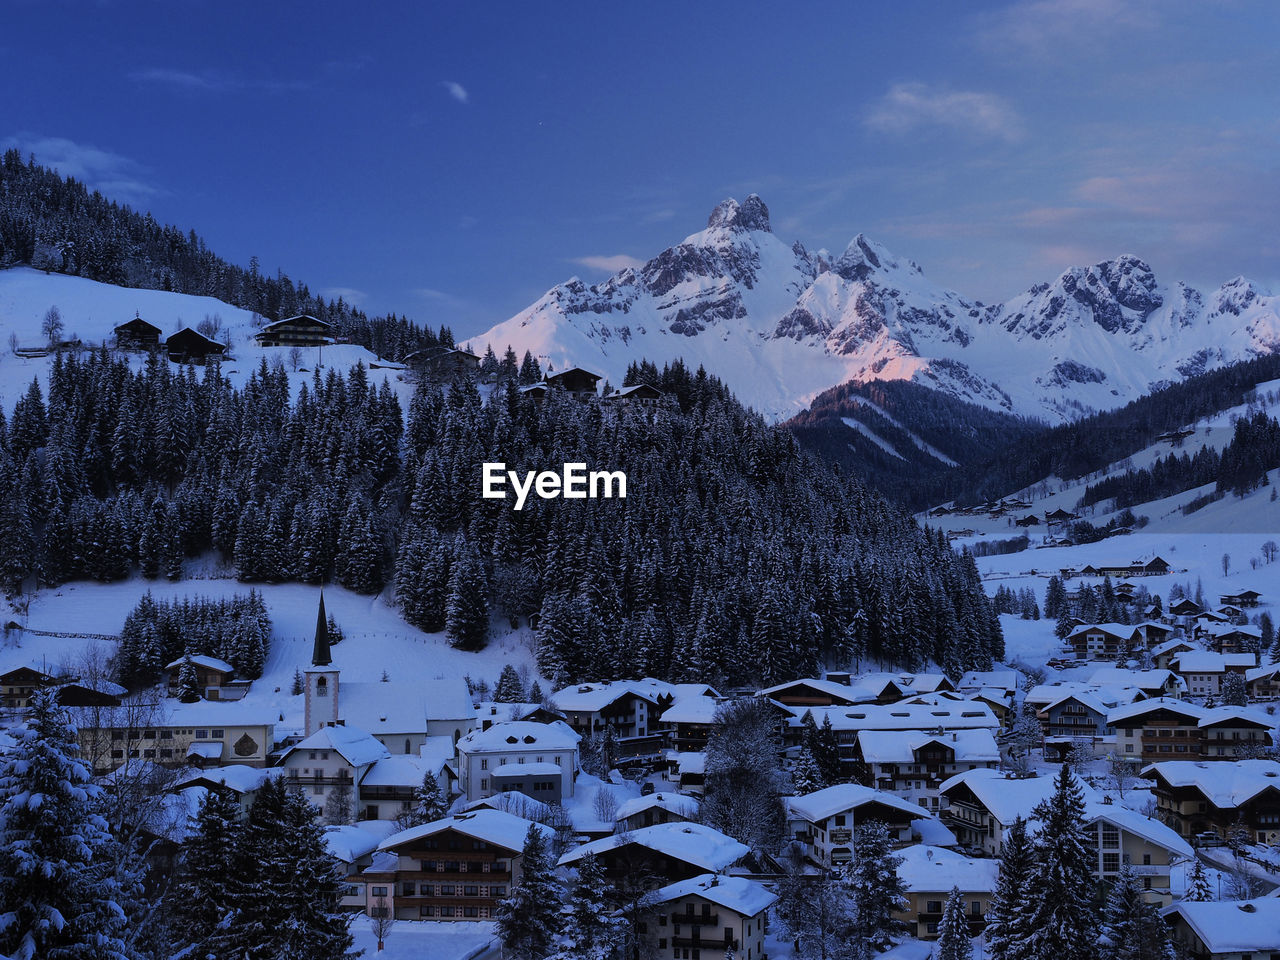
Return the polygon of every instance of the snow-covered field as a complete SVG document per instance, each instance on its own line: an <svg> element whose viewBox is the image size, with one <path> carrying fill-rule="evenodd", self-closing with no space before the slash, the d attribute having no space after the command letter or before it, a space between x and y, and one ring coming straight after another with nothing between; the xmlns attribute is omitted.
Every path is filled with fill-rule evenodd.
<svg viewBox="0 0 1280 960"><path fill-rule="evenodd" d="M222 341L227 333L230 346L221 371L234 384L241 384L258 368L263 358L273 366L278 360L289 373L294 390L310 379L316 365L344 372L358 361L386 369L370 371L369 382L379 384L385 379L395 389L405 410L414 387L403 376L403 367L381 359L362 347L346 344L304 349L298 371L293 370L287 347L260 347L253 338L263 321L255 325L253 314L210 297L120 287L85 279L19 267L0 271L0 401L7 413L36 376L45 385L53 357L20 358L9 349L10 335L16 335L19 347L43 347L47 342L40 329L48 308L56 305L64 322L63 339L80 339L88 349L112 340L114 327L138 316L160 328L165 337L187 326L194 328L207 317L220 317L221 327L214 339ZM144 359L135 353L131 362L140 367Z"/></svg>
<svg viewBox="0 0 1280 960"><path fill-rule="evenodd" d="M495 924L488 922L396 921L384 938L384 950L377 952L377 940L370 928L369 917L357 917L351 928L355 950L362 950L365 957L383 960L473 960L490 955L490 947L496 940ZM497 957L496 948L492 955Z"/></svg>
<svg viewBox="0 0 1280 960"><path fill-rule="evenodd" d="M250 585L228 580L147 581L139 577L115 584L78 582L34 593L26 617L7 614L5 620L58 635L42 636L14 630L0 637L0 673L19 666L54 667L74 661L95 644L111 653L114 643L69 635L88 633L117 635L128 613L148 589L158 599L245 594L252 588L261 593L273 623L273 638L263 674L243 700L212 706L242 715L264 716L275 722L277 738L303 728L303 698L289 694L295 670L310 667L319 589L302 584ZM442 634L429 634L410 626L383 598L360 595L332 585L324 590L325 606L345 634L345 640L332 648L333 664L347 681L379 681L385 671L390 680L408 681L467 676L495 682L505 663L532 668L533 658L527 630L511 631L498 622L487 648L475 653L453 649Z"/></svg>

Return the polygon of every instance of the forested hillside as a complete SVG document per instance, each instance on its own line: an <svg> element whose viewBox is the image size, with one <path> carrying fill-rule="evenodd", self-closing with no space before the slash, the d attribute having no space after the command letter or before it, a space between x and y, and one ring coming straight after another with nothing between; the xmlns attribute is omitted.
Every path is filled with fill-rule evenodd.
<svg viewBox="0 0 1280 960"><path fill-rule="evenodd" d="M341 299L327 300L281 271L272 276L262 274L255 258L247 268L232 264L214 254L194 231L186 232L88 190L83 184L23 158L12 148L0 160L0 267L24 265L118 285L210 296L274 320L305 313L334 324L337 335L385 357L399 359L409 352L440 343L452 346L452 333L446 328L436 332L399 316L371 317Z"/></svg>
<svg viewBox="0 0 1280 960"><path fill-rule="evenodd" d="M57 360L47 403L34 384L0 429L0 571L9 590L34 577L48 585L74 578L183 577L185 560L212 549L242 581L333 581L369 594L393 584L407 619L428 630L446 630L458 646L480 646L491 614L537 624L543 672L555 678L644 676L767 681L866 656L912 668L934 659L950 672L987 664L1002 650L1001 634L972 562L877 495L801 451L791 434L743 410L714 378L676 366L657 373L671 397L654 415L571 401L554 392L543 406L520 392L516 376L500 380L486 402L471 380L417 389L406 418L390 388L372 388L364 368L319 374L293 398L284 371L263 366L238 390L212 365L201 374L153 359L139 371L103 352ZM509 500L481 499L481 464L488 460L522 471L576 462L628 473L627 499L530 501L517 513ZM133 677L158 669L143 653Z"/></svg>

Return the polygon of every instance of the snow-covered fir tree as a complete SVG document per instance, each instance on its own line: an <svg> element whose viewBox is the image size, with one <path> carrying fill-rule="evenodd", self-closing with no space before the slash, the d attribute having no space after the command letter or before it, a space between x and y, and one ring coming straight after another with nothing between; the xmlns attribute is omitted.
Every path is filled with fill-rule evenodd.
<svg viewBox="0 0 1280 960"><path fill-rule="evenodd" d="M525 693L524 686L519 674L511 664L505 664L493 692L493 700L502 703L514 703L523 702Z"/></svg>
<svg viewBox="0 0 1280 960"><path fill-rule="evenodd" d="M484 569L474 548L465 546L452 569L446 612L446 632L452 644L463 649L478 649L483 646L487 637L489 625L488 590Z"/></svg>
<svg viewBox="0 0 1280 960"><path fill-rule="evenodd" d="M701 810L704 822L746 844L757 856L776 849L784 834L786 820L781 798L785 792L785 777L781 768L773 708L768 700L761 698L743 698L717 706L713 728L706 747L705 795Z"/></svg>
<svg viewBox="0 0 1280 960"><path fill-rule="evenodd" d="M619 923L602 904L607 898L607 883L603 867L594 854L586 854L575 863L576 873L569 890L564 930L558 950L550 955L548 960L608 960L614 953L619 936Z"/></svg>
<svg viewBox="0 0 1280 960"><path fill-rule="evenodd" d="M1200 858L1196 857L1187 878L1184 900L1195 902L1206 902L1216 899L1213 894L1213 889L1203 862Z"/></svg>
<svg viewBox="0 0 1280 960"><path fill-rule="evenodd" d="M1027 830L1026 820L1019 816L1010 827L1003 844L998 880L990 903L984 937L991 960L1025 960L1029 955L1033 921L1033 906L1026 895L1035 865L1034 852Z"/></svg>
<svg viewBox="0 0 1280 960"><path fill-rule="evenodd" d="M1056 777L1053 795L1036 805L1034 813L1042 826L1033 843L1035 861L1027 891L1028 898L1034 905L1031 928L1029 960L1089 960L1093 957L1096 919L1091 901L1092 891L1091 863L1083 821L1084 809L1083 791L1067 764L1063 764Z"/></svg>
<svg viewBox="0 0 1280 960"><path fill-rule="evenodd" d="M54 690L46 688L35 693L25 727L14 732L15 743L0 763L0 954L22 960L72 960L82 957L106 960L130 960L123 937L126 919L109 849L112 843L105 819L93 810L101 789L92 783L87 767L77 759L78 740L63 708L57 706Z"/></svg>
<svg viewBox="0 0 1280 960"><path fill-rule="evenodd" d="M954 887L946 899L943 915L939 925L939 937L935 960L971 960L973 951L963 897L959 889Z"/></svg>
<svg viewBox="0 0 1280 960"><path fill-rule="evenodd" d="M1099 930L1097 956L1102 960L1174 960L1174 953L1169 937L1169 930L1160 914L1159 906L1146 898L1127 857L1113 882L1104 907Z"/></svg>
<svg viewBox="0 0 1280 960"><path fill-rule="evenodd" d="M190 654L188 653L183 658L179 668L178 683L179 690L178 697L179 701L185 703L192 703L198 701L201 697L195 666Z"/></svg>
<svg viewBox="0 0 1280 960"><path fill-rule="evenodd" d="M906 902L906 887L896 871L902 859L893 854L892 838L885 823L873 820L859 825L854 832L851 860L843 867L845 881L856 904L857 913L854 928L856 938L878 950L886 950L896 937L905 932L906 925L896 916Z"/></svg>
<svg viewBox="0 0 1280 960"><path fill-rule="evenodd" d="M436 821L444 817L447 811L447 804L440 786L434 774L429 771L424 773L422 783L415 788L410 806L399 814L396 819L397 825L403 829Z"/></svg>
<svg viewBox="0 0 1280 960"><path fill-rule="evenodd" d="M234 882L228 871L229 857L239 839L239 805L228 791L210 790L204 797L184 848L177 879L169 898L169 907L176 925L196 956L205 956L215 935L234 909L233 892Z"/></svg>
<svg viewBox="0 0 1280 960"><path fill-rule="evenodd" d="M803 796L824 788L827 784L823 780L821 771L809 747L803 745L791 771L791 777L794 795Z"/></svg>
<svg viewBox="0 0 1280 960"><path fill-rule="evenodd" d="M522 849L520 880L512 886L509 896L500 902L496 912L495 924L506 955L514 960L542 960L551 950L563 923L561 912L562 891L555 875L547 840L538 824L530 824Z"/></svg>

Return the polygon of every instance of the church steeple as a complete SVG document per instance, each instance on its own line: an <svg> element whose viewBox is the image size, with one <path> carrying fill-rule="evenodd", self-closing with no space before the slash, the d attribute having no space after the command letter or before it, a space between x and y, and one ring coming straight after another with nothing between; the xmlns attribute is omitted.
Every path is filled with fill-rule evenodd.
<svg viewBox="0 0 1280 960"><path fill-rule="evenodd" d="M313 666L326 666L332 663L327 625L327 619L323 596L323 590L321 590L319 602L315 635L313 649Z"/></svg>

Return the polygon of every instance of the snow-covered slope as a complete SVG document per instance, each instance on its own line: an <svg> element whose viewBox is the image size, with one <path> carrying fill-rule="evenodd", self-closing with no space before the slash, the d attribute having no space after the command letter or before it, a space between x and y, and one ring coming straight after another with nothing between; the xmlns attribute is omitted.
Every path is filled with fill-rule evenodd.
<svg viewBox="0 0 1280 960"><path fill-rule="evenodd" d="M556 369L578 365L597 370L618 383L629 362L642 357L660 363L678 358L722 377L742 399L776 419L795 413L823 389L851 380L909 379L992 408L1057 421L1124 404L1161 383L1271 351L1280 343L1280 300L1240 277L1207 294L1180 283L1160 284L1147 264L1130 255L1069 271L1003 304L985 305L932 283L920 268L859 233L839 256L784 243L771 232L767 207L753 194L740 204L728 199L715 208L706 227L649 261L592 286L574 278L551 289L529 308L470 341L474 345L529 350Z"/></svg>
<svg viewBox="0 0 1280 960"><path fill-rule="evenodd" d="M63 339L80 339L88 349L111 341L114 327L138 315L161 329L163 337L216 316L220 325L214 338L230 344L221 371L236 386L244 382L265 357L268 363L282 362L296 390L318 364L344 372L358 361L386 368L372 371L369 381L379 384L384 377L397 389L404 410L412 388L398 378L402 368L378 359L363 347L341 344L304 349L298 370L294 372L287 348L258 346L253 336L265 321L255 321L253 314L210 297L115 286L81 278L20 267L0 271L0 402L7 412L36 376L44 386L53 357L22 358L9 349L13 342L20 347L41 347L47 343L40 326L49 307L56 306L63 320Z"/></svg>

